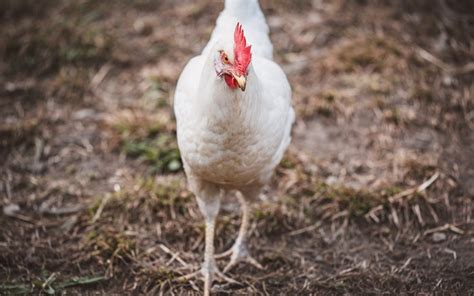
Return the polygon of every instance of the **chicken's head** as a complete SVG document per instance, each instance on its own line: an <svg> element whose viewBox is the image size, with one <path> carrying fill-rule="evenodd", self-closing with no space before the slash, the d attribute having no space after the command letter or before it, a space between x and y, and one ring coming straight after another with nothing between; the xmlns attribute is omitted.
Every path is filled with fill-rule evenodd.
<svg viewBox="0 0 474 296"><path fill-rule="evenodd" d="M237 24L234 33L233 51L227 50L220 48L217 52L214 60L214 64L217 75L223 79L230 89L235 89L238 87L243 91L245 91L247 77L251 60L251 46L247 44L242 27L238 22Z"/></svg>

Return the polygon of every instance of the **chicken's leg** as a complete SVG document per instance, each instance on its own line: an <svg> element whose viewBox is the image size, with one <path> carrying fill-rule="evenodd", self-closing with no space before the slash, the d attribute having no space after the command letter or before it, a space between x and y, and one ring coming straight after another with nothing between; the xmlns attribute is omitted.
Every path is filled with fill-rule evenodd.
<svg viewBox="0 0 474 296"><path fill-rule="evenodd" d="M241 194L237 194L237 196L241 205L242 216L242 220L237 239L232 247L227 251L223 253L216 256L216 258L223 258L228 256L232 256L231 257L229 262L223 271L224 273L228 271L232 268L236 266L239 262L244 261L250 264L259 269L263 269L262 265L252 257L250 255L247 248L247 237L250 224L250 208L247 201L245 199Z"/></svg>
<svg viewBox="0 0 474 296"><path fill-rule="evenodd" d="M215 223L220 205L220 200L217 198L210 200L198 199L199 207L204 216L206 225L205 234L205 245L204 262L202 265L201 270L181 277L176 280L181 281L186 281L196 277L203 277L204 283L204 295L206 296L210 295L210 291L212 286L212 283L215 277L219 278L231 283L238 283L238 282L226 276L217 268L214 257L214 245Z"/></svg>

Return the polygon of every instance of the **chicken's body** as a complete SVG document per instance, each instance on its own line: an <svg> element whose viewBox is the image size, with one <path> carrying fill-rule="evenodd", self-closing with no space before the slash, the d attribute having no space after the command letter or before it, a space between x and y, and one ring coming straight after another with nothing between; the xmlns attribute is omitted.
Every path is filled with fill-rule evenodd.
<svg viewBox="0 0 474 296"><path fill-rule="evenodd" d="M290 133L295 114L291 106L291 90L285 75L279 66L272 61L272 48L265 19L256 0L227 0L225 9L220 15L210 41L200 56L195 57L187 64L180 77L176 89L174 106L177 123L178 142L190 190L196 195L199 206L206 219L206 247L205 260L202 271L205 278L205 294L209 292L214 273L223 276L215 266L213 242L215 219L219 210L222 193L228 190L238 190L243 194L241 200L243 213L242 226L233 249L227 253L232 256L230 267L242 259L259 266L246 252L245 245L249 216L246 201L256 198L264 185L268 182L274 169L280 161L291 139ZM239 58L231 53L233 45L235 54L240 54L235 50L237 38L233 31L238 21L246 30L243 45L246 37L252 47L251 62L245 72L245 79L237 74L215 74L223 67L231 66L232 59L236 70ZM220 62L223 51L229 55L229 64ZM229 82L225 82L221 75L228 75ZM237 83L242 90L235 87Z"/></svg>
<svg viewBox="0 0 474 296"><path fill-rule="evenodd" d="M178 83L178 89L176 95L175 109L178 125L178 142L187 173L194 175L206 181L222 185L234 189L255 183L264 184L268 181L274 168L279 162L290 140L290 130L294 115L289 100L291 94L290 89L283 72L275 63L255 56L248 78L248 85L245 93L238 90L230 90L218 80L213 78L214 72L201 77L210 77L202 82L202 88L196 87L194 91L184 92L180 89L181 83ZM262 75L266 80L259 80Z"/></svg>

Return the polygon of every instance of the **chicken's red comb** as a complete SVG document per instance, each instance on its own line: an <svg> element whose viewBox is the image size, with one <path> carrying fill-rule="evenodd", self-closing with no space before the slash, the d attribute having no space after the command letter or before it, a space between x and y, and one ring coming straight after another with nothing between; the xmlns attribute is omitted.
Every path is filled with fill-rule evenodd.
<svg viewBox="0 0 474 296"><path fill-rule="evenodd" d="M247 46L246 38L245 37L244 32L240 23L237 23L234 34L234 51L235 65L239 71L243 74L245 74L249 65L251 61L251 45Z"/></svg>

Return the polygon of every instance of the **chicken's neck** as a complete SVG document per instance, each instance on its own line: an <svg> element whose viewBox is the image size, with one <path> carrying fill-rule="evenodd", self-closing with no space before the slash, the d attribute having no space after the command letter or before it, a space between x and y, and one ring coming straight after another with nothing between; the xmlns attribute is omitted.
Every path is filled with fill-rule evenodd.
<svg viewBox="0 0 474 296"><path fill-rule="evenodd" d="M199 98L196 102L197 106L196 110L202 114L201 118L204 118L207 126L212 127L221 127L227 129L231 128L237 130L250 128L256 123L261 107L259 80L253 68L250 66L246 90L242 92L239 88L235 89L229 88L224 81L213 73L203 73L200 83L200 91Z"/></svg>
<svg viewBox="0 0 474 296"><path fill-rule="evenodd" d="M257 11L260 11L260 7L258 1L256 0L226 0L225 3L225 12L226 12L237 17L243 17L247 16L252 15Z"/></svg>

